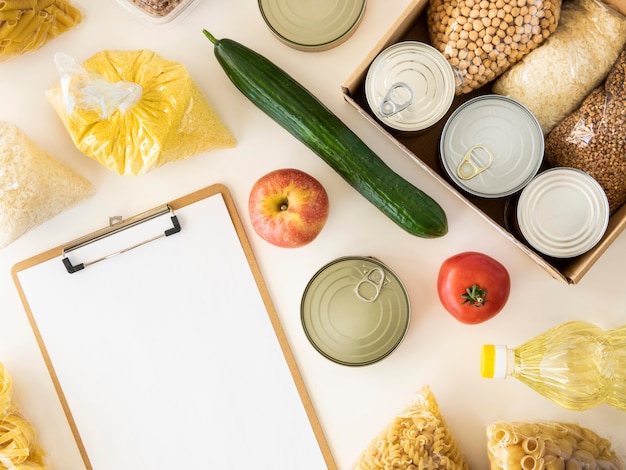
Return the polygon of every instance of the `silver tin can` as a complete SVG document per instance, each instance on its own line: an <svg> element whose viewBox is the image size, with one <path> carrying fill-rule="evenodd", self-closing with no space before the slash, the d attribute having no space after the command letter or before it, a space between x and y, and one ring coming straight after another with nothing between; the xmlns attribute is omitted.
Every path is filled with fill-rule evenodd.
<svg viewBox="0 0 626 470"><path fill-rule="evenodd" d="M606 230L609 219L609 208L607 196L598 182L588 174L580 170L572 168L552 168L541 173L530 182L521 193L517 205L517 222L521 233L529 244L543 254L558 258L568 258L580 255L591 249L600 241Z"/></svg>
<svg viewBox="0 0 626 470"><path fill-rule="evenodd" d="M544 136L538 121L530 111L520 103L510 98L498 95L485 95L471 99L455 110L445 124L440 141L440 155L443 167L450 178L457 186L469 193L480 197L491 198L505 197L521 190L537 174L542 162L544 150Z"/></svg>
<svg viewBox="0 0 626 470"><path fill-rule="evenodd" d="M384 124L394 129L402 131L421 131L433 125L443 118L448 111L455 97L455 79L453 70L443 54L430 45L416 41L404 41L393 45L380 52L370 66L365 79L365 93L367 101L375 116Z"/></svg>
<svg viewBox="0 0 626 470"><path fill-rule="evenodd" d="M361 366L378 362L392 353L402 341L408 329L410 318L409 299L403 284L394 272L378 260L366 257L341 257L325 265L315 274L306 287L301 304L301 321L306 335L313 347L323 356L336 363L351 366Z"/></svg>
<svg viewBox="0 0 626 470"><path fill-rule="evenodd" d="M265 22L275 36L284 43L296 49L306 51L317 51L326 50L339 45L352 35L362 20L366 7L366 0L325 0L321 1L297 0L258 0L259 8Z"/></svg>

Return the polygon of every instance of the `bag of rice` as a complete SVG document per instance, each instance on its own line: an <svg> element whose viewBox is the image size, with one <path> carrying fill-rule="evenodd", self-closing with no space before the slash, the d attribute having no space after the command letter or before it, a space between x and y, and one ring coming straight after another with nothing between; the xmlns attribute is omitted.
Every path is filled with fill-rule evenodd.
<svg viewBox="0 0 626 470"><path fill-rule="evenodd" d="M40 48L50 40L58 36L82 22L82 13L67 0L1 0L0 5L0 62L10 59Z"/></svg>
<svg viewBox="0 0 626 470"><path fill-rule="evenodd" d="M587 95L603 81L626 43L626 17L614 9L608 7L599 0L569 0L563 4L558 28L545 42L541 47L534 50L495 81L493 91L498 94L508 96L524 104L536 117L546 135L562 120L576 109Z"/></svg>
<svg viewBox="0 0 626 470"><path fill-rule="evenodd" d="M626 470L623 459L612 448L611 442L592 431L577 424L543 421L537 422L496 422L487 426L488 454L491 470L500 470L521 469L528 470L573 469Z"/></svg>
<svg viewBox="0 0 626 470"><path fill-rule="evenodd" d="M575 111L554 127L545 139L545 158L548 165L578 168L592 176L602 187L607 195L610 213L613 213L626 202L626 47L612 68L603 84L592 91Z"/></svg>
<svg viewBox="0 0 626 470"><path fill-rule="evenodd" d="M561 0L430 0L427 9L427 23L431 42L446 58L457 74L456 95L465 94L477 89L496 78L538 46L556 30L560 14Z"/></svg>
<svg viewBox="0 0 626 470"><path fill-rule="evenodd" d="M94 194L94 189L91 183L51 156L29 138L17 127L9 123L0 121L0 248L7 246L28 231Z"/></svg>
<svg viewBox="0 0 626 470"><path fill-rule="evenodd" d="M235 147L236 141L230 131L207 101L182 64L167 60L148 50L127 51L112 50L99 52L80 65L65 54L57 54L55 59L61 75L60 82L47 91L49 100L64 124L77 148L106 167L122 175L140 175L165 164L211 150Z"/></svg>
<svg viewBox="0 0 626 470"><path fill-rule="evenodd" d="M413 404L402 413L397 415L383 431L366 448L352 468L352 470L385 470L389 469L400 470L469 470L469 466L464 459L440 412L436 400L429 387L425 386Z"/></svg>

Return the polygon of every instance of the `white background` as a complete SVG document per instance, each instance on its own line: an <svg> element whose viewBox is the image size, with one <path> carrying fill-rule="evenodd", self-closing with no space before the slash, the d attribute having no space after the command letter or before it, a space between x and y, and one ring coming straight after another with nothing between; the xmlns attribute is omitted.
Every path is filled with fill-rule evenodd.
<svg viewBox="0 0 626 470"><path fill-rule="evenodd" d="M280 43L264 24L255 0L203 0L178 23L163 28L143 23L112 1L76 0L86 16L83 23L37 52L0 64L0 118L18 126L46 150L94 183L97 191L93 198L36 228L0 252L0 359L14 378L16 398L37 430L54 466L67 469L82 468L50 382L41 381L48 374L9 273L14 263L107 225L109 215L131 216L213 183L224 183L231 191L339 469L348 469L372 437L409 403L424 384L431 387L455 437L473 468L487 468L485 425L494 420L533 419L559 419L578 422L613 440L616 449L626 455L626 414L606 406L580 413L564 411L513 378L498 382L480 378L478 369L480 345L500 341L514 347L559 322L574 319L588 319L607 329L626 323L622 267L626 246L626 237L621 235L578 285L569 286L553 278L377 131L342 98L341 86L408 4L408 0L370 0L361 26L347 42L329 51L310 53L294 50ZM78 152L43 93L59 79L52 58L60 50L82 61L102 49L151 49L168 59L182 62L239 141L236 148L199 155L155 170L141 177L120 177ZM228 37L249 45L282 67L322 100L397 172L435 198L447 212L450 230L444 238L428 240L410 236L387 219L318 158L239 94L219 67L202 29L208 29L217 37ZM309 345L300 325L299 306L304 286L323 264L344 255L375 256L394 270L406 285L413 310L409 332L399 349L383 362L364 368L346 368L325 360ZM261 240L252 230L247 213L247 198L252 184L266 172L283 167L298 167L319 179L328 191L331 207L328 223L318 238L308 246L292 250L276 248ZM501 261L512 275L512 292L507 306L496 318L475 327L456 323L440 306L435 289L438 268L448 256L467 250L483 251Z"/></svg>

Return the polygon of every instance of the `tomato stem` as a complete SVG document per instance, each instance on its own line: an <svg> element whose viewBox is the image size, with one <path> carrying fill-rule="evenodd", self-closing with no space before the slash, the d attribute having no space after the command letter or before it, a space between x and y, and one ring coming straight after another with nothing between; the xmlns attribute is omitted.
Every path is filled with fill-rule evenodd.
<svg viewBox="0 0 626 470"><path fill-rule="evenodd" d="M476 284L472 286L467 288L465 293L461 297L464 299L463 304L469 303L471 305L475 307L484 307L485 304L487 291L481 288Z"/></svg>

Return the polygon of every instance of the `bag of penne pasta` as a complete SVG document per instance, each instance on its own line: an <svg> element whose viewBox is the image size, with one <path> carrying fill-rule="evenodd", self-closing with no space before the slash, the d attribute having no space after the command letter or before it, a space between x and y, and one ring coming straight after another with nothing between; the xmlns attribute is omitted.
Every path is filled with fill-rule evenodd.
<svg viewBox="0 0 626 470"><path fill-rule="evenodd" d="M415 470L419 469L438 470L469 470L469 466L464 459L455 440L441 414L436 400L429 387L425 386L412 405L401 413L395 416L385 429L367 446L351 470Z"/></svg>
<svg viewBox="0 0 626 470"><path fill-rule="evenodd" d="M580 425L560 422L539 421L535 422L494 422L487 426L488 454L491 470L534 470L571 469L624 470L626 467L622 458L613 450L611 441Z"/></svg>
<svg viewBox="0 0 626 470"><path fill-rule="evenodd" d="M1 0L0 5L0 61L5 61L11 58L39 49L49 41L67 31L80 23L82 19L81 11L71 4L70 0Z"/></svg>
<svg viewBox="0 0 626 470"><path fill-rule="evenodd" d="M0 363L0 468L20 470L46 470L42 448L38 443L35 430L31 423L23 416L13 400L12 393L12 379L5 370L4 366Z"/></svg>

